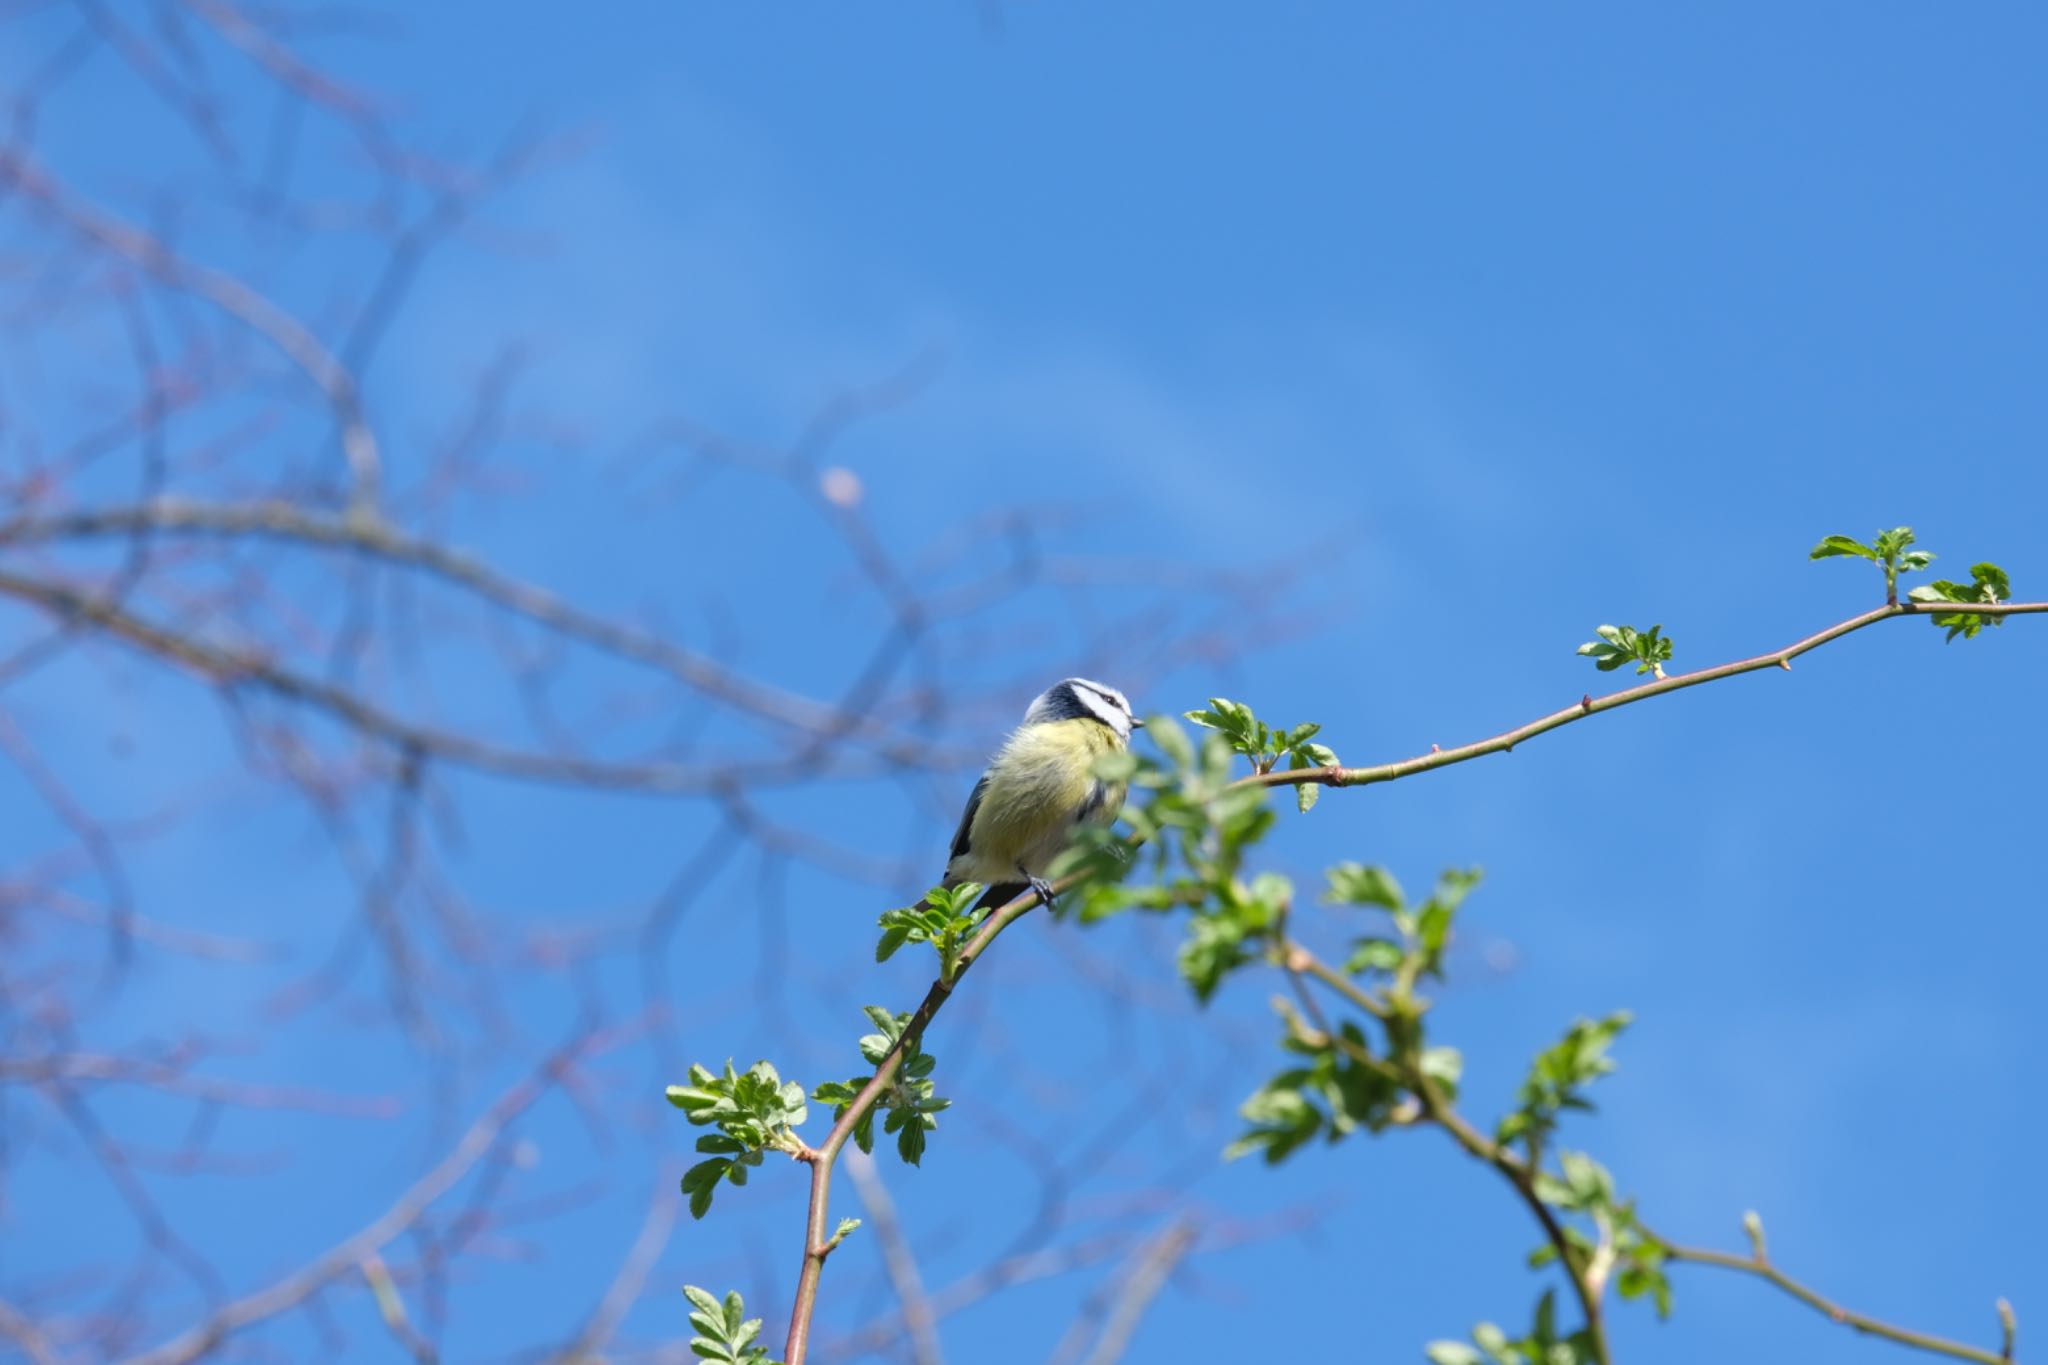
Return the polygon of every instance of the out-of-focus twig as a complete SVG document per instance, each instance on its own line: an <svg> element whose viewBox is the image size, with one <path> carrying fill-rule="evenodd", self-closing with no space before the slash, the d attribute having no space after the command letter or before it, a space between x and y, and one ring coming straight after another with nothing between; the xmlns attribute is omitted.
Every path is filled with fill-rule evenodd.
<svg viewBox="0 0 2048 1365"><path fill-rule="evenodd" d="M942 1365L943 1354L932 1307L895 1206L869 1154L856 1148L847 1158L848 1173L877 1242L887 1275L899 1302L915 1365Z"/></svg>
<svg viewBox="0 0 2048 1365"><path fill-rule="evenodd" d="M1068 1337L1054 1353L1055 1363L1073 1359L1093 1320L1098 1317L1103 1323L1082 1365L1112 1365L1124 1355L1146 1310L1175 1269L1194 1247L1199 1235L1193 1219L1182 1217L1137 1250L1118 1278L1114 1291L1096 1311L1086 1312L1073 1324Z"/></svg>
<svg viewBox="0 0 2048 1365"><path fill-rule="evenodd" d="M497 1145L508 1127L552 1088L559 1074L579 1060L615 1044L622 1036L616 1032L580 1038L553 1053L536 1072L509 1089L477 1118L453 1149L374 1220L300 1269L261 1290L224 1305L200 1323L159 1346L129 1358L125 1365L182 1365L201 1358L235 1333L296 1306L336 1279L349 1273L415 1222Z"/></svg>
<svg viewBox="0 0 2048 1365"><path fill-rule="evenodd" d="M0 1299L0 1333L13 1342L34 1365L62 1365L63 1359L46 1335L33 1320L9 1303Z"/></svg>
<svg viewBox="0 0 2048 1365"><path fill-rule="evenodd" d="M2002 1349L1982 1348L1895 1325L1845 1307L1778 1269L1764 1251L1760 1233L1753 1235L1754 1252L1748 1256L1668 1242L1645 1228L1644 1233L1660 1246L1669 1261L1717 1267L1749 1274L1770 1284L1833 1321L1863 1335L1872 1336L1930 1354L1987 1365L2016 1365L2015 1349L2016 1323L2008 1301L2001 1299L1996 1303L2002 1334Z"/></svg>
<svg viewBox="0 0 2048 1365"><path fill-rule="evenodd" d="M670 1162L660 1168L644 1222L610 1285L571 1343L550 1358L551 1365L571 1365L598 1357L640 1295L650 1272L669 1242L680 1206L679 1169Z"/></svg>

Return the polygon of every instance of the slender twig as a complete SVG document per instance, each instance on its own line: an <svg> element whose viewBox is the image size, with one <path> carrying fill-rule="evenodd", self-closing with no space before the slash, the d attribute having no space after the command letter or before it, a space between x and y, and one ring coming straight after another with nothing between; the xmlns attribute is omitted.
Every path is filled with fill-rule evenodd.
<svg viewBox="0 0 2048 1365"><path fill-rule="evenodd" d="M1974 604L1902 602L1879 607L1766 654L1666 678L1595 698L1588 693L1578 703L1486 739L1392 763L1363 767L1329 767L1276 771L1244 778L1242 784L1270 786L1314 784L1336 787L1352 787L1391 781L1495 753L1508 752L1525 740L1587 717L1692 686L1769 668L1789 669L1792 659L1878 621L1899 617L1968 613L1994 617L2048 612L2048 602L2014 602Z"/></svg>
<svg viewBox="0 0 2048 1365"><path fill-rule="evenodd" d="M570 1343L550 1359L550 1365L572 1365L598 1356L639 1296L652 1269L670 1239L681 1202L676 1171L665 1167L657 1177L656 1190L641 1228L620 1269L593 1312Z"/></svg>
<svg viewBox="0 0 2048 1365"><path fill-rule="evenodd" d="M1590 715L1688 687L1771 667L1788 669L1793 658L1878 621L1896 617L1967 611L1991 616L2048 613L2048 602L1970 604L1905 602L1883 605L1770 653L1668 678L1594 699L1588 694L1576 705L1485 740L1395 763L1359 768L1337 766L1252 774L1233 783L1232 787L1314 784L1348 787L1391 781L1515 747L1522 741ZM838 1243L826 1239L831 1172L838 1155L855 1127L886 1094L906 1049L918 1042L967 970L1003 930L1039 902L1029 892L992 913L961 954L952 976L934 982L876 1071L835 1124L822 1145L800 1156L812 1166L803 1260L785 1348L786 1365L804 1365L823 1262ZM1543 1227L1571 1281L1601 1362L1609 1360L1599 1299L1554 1214L1535 1191L1533 1171L1507 1149L1486 1138L1459 1116L1428 1076L1410 1066L1411 1087L1426 1111L1470 1154L1493 1165L1509 1181ZM1298 966L1290 959L1287 969L1307 972L1377 1018L1387 1019L1393 1008L1305 952ZM1084 879L1079 873L1054 884L1062 893Z"/></svg>
<svg viewBox="0 0 2048 1365"><path fill-rule="evenodd" d="M432 1343L423 1337L413 1324L395 1280L381 1255L373 1251L363 1257L359 1269L374 1298L381 1320L395 1341L420 1365L438 1365L438 1352Z"/></svg>
<svg viewBox="0 0 2048 1365"><path fill-rule="evenodd" d="M1490 1165L1508 1182L1542 1228L1579 1302L1599 1365L1610 1361L1599 1289L1557 1216L1535 1187L1535 1171L1508 1148L1485 1136L1465 1119L1413 1057L1396 1055L1388 1060L1401 1071L1401 1079L1420 1104L1422 1116L1443 1128L1467 1154ZM1384 1021L1396 1015L1397 1007L1379 999L1299 945L1288 943L1280 954L1281 965L1292 975L1311 977Z"/></svg>
<svg viewBox="0 0 2048 1365"><path fill-rule="evenodd" d="M333 412L350 481L348 507L351 515L374 516L378 505L382 460L355 375L301 321L256 290L228 273L181 258L163 239L123 221L77 197L19 151L0 151L0 183L9 183L57 217L77 234L124 258L171 287L201 297L269 341L323 394Z"/></svg>
<svg viewBox="0 0 2048 1365"><path fill-rule="evenodd" d="M827 1240L826 1229L832 1168L856 1125L877 1105L891 1084L907 1049L918 1042L959 982L1003 930L1039 903L1036 893L1028 892L993 911L959 954L951 977L935 980L874 1073L829 1132L823 1144L802 1156L811 1164L811 1185L807 1211L805 1250L784 1351L786 1365L804 1365L823 1263L836 1244ZM1054 887L1061 891L1081 880L1077 874L1064 879Z"/></svg>
<svg viewBox="0 0 2048 1365"><path fill-rule="evenodd" d="M186 1365L208 1354L231 1335L303 1303L329 1283L348 1273L418 1220L434 1202L456 1185L500 1140L509 1125L548 1092L556 1077L581 1056L609 1044L613 1038L584 1038L551 1055L534 1073L508 1090L475 1121L454 1148L375 1219L303 1267L265 1288L221 1307L204 1321L157 1347L129 1358L123 1365Z"/></svg>
<svg viewBox="0 0 2048 1365"><path fill-rule="evenodd" d="M1858 1332L1933 1354L1989 1365L2017 1365L2013 1351L2016 1327L2008 1303L2001 1299L1998 1304L2003 1340L2003 1350L1981 1348L1890 1324L1847 1308L1782 1272L1764 1254L1745 1255L1674 1244L1643 1228L1644 1235L1661 1247L1670 1261L1720 1267L1749 1274L1762 1279L1836 1322Z"/></svg>
<svg viewBox="0 0 2048 1365"><path fill-rule="evenodd" d="M1146 1310L1197 1240L1197 1230L1192 1221L1184 1219L1174 1224L1141 1250L1112 1303L1106 1323L1084 1365L1113 1365L1122 1358Z"/></svg>
<svg viewBox="0 0 2048 1365"><path fill-rule="evenodd" d="M876 1238L890 1283L897 1297L915 1365L941 1365L943 1356L933 1311L908 1240L903 1232L894 1202L868 1154L857 1149L848 1155L848 1172L866 1214L866 1222Z"/></svg>
<svg viewBox="0 0 2048 1365"><path fill-rule="evenodd" d="M382 519L323 515L275 499L220 504L164 497L147 503L21 517L0 523L0 545L26 545L147 533L206 537L256 537L363 554L430 574L513 614L621 658L652 668L739 710L802 732L825 737L872 737L879 727L860 712L821 702L742 675L706 655L652 633L592 613L540 587L497 571L480 559L401 530ZM928 743L889 737L883 749L892 760L917 766L939 766Z"/></svg>
<svg viewBox="0 0 2048 1365"><path fill-rule="evenodd" d="M378 707L352 690L282 667L256 651L232 649L202 641L143 618L96 595L8 572L0 572L0 596L17 598L66 619L81 619L128 645L192 670L224 688L247 687L323 711L365 736L387 742L400 751L421 754L509 777L533 781L694 795L737 789L741 785L818 776L814 765L787 763L689 765L663 761L619 762L498 745L460 733L421 725Z"/></svg>
<svg viewBox="0 0 2048 1365"><path fill-rule="evenodd" d="M0 1300L0 1334L13 1342L34 1365L60 1365L62 1358L44 1333L33 1320L4 1300Z"/></svg>
<svg viewBox="0 0 2048 1365"><path fill-rule="evenodd" d="M331 1116L389 1118L400 1112L398 1102L390 1096L355 1096L292 1086L251 1083L193 1075L178 1061L107 1054L67 1052L0 1059L0 1082L37 1084L50 1081L128 1084L194 1098L210 1103L257 1108L297 1109Z"/></svg>

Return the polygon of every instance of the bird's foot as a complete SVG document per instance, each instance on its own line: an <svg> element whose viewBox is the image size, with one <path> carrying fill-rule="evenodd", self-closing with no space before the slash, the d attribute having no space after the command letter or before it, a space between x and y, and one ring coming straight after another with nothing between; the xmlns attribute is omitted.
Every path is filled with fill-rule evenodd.
<svg viewBox="0 0 2048 1365"><path fill-rule="evenodd" d="M1052 884L1043 877L1035 876L1028 876L1028 884L1043 905L1049 908L1053 906L1055 893Z"/></svg>

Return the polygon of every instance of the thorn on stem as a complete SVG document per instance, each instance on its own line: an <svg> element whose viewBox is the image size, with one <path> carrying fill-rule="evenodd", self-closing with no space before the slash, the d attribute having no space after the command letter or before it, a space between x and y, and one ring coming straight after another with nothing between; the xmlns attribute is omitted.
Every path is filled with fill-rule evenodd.
<svg viewBox="0 0 2048 1365"><path fill-rule="evenodd" d="M2013 1361L2016 1347L2017 1326L2015 1313L2009 1301L2002 1297L1996 1300L1996 1309L2002 1329L2002 1341L2001 1358L2007 1362Z"/></svg>
<svg viewBox="0 0 2048 1365"><path fill-rule="evenodd" d="M1786 671L1791 671L1791 663L1789 658L1785 657L1781 657L1778 661L1779 667Z"/></svg>
<svg viewBox="0 0 2048 1365"><path fill-rule="evenodd" d="M1441 752L1440 744L1432 743L1430 747L1430 753L1437 753Z"/></svg>
<svg viewBox="0 0 2048 1365"><path fill-rule="evenodd" d="M1586 712L1590 712L1592 708L1592 702L1589 694L1583 694L1581 701L1582 710Z"/></svg>

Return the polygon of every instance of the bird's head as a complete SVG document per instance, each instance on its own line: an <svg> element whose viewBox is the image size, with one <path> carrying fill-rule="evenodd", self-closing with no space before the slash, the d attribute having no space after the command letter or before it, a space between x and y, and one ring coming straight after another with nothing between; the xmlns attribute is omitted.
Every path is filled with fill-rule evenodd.
<svg viewBox="0 0 2048 1365"><path fill-rule="evenodd" d="M1133 729L1142 728L1143 722L1134 716L1129 701L1121 691L1098 682L1082 678L1067 678L1048 689L1033 700L1024 717L1024 724L1031 725L1078 718L1095 720L1111 729L1121 741L1127 742Z"/></svg>

